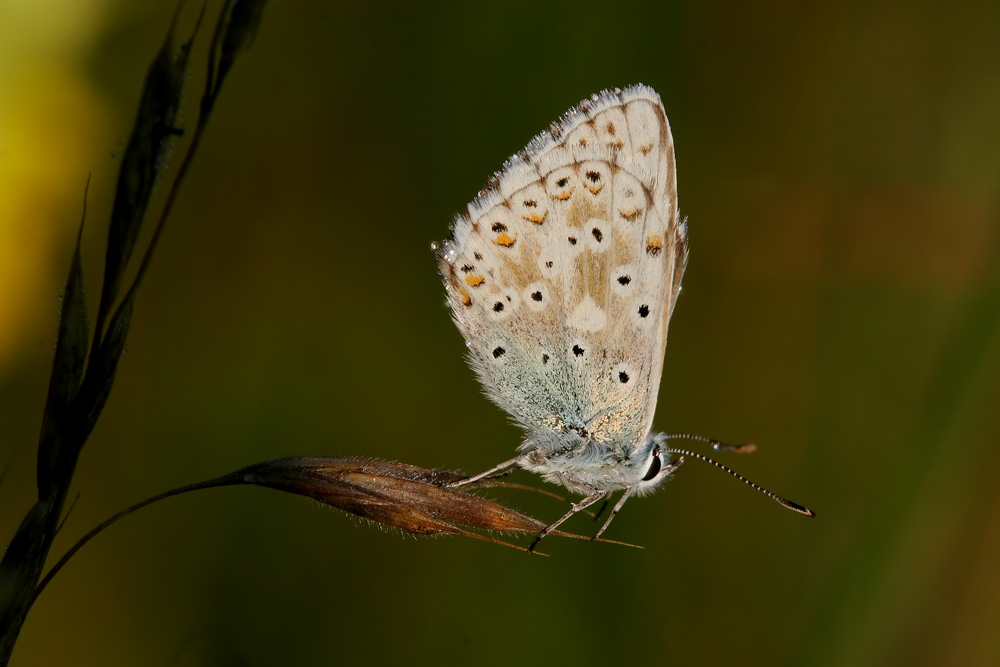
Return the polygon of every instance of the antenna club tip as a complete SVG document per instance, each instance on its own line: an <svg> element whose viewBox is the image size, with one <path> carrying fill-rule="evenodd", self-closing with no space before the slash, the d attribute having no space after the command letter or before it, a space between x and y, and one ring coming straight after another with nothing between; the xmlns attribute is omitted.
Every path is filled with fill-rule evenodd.
<svg viewBox="0 0 1000 667"><path fill-rule="evenodd" d="M804 506L780 497L773 498L780 504L786 508L811 518L816 518L816 513Z"/></svg>
<svg viewBox="0 0 1000 667"><path fill-rule="evenodd" d="M743 454L747 454L755 452L757 448L756 444L750 443L745 443L747 444L738 445L734 447L733 451L737 453Z"/></svg>
<svg viewBox="0 0 1000 667"><path fill-rule="evenodd" d="M816 518L816 513L810 509L804 506L788 501L788 507L793 510L810 518Z"/></svg>

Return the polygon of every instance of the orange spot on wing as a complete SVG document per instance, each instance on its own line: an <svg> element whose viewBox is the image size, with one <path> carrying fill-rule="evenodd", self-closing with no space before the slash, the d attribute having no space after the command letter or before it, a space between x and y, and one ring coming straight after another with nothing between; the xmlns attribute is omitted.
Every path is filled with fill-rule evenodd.
<svg viewBox="0 0 1000 667"><path fill-rule="evenodd" d="M647 240L647 245L646 249L648 253L654 256L660 253L663 247L663 237L659 234L650 234Z"/></svg>
<svg viewBox="0 0 1000 667"><path fill-rule="evenodd" d="M465 277L465 281L469 286L473 287L477 287L482 284L485 280L484 276L476 274L470 274Z"/></svg>
<svg viewBox="0 0 1000 667"><path fill-rule="evenodd" d="M566 200L570 198L572 194L572 191L568 191L562 193L556 194L553 196L557 199L562 200Z"/></svg>
<svg viewBox="0 0 1000 667"><path fill-rule="evenodd" d="M501 231L493 241L495 244L509 248L515 244L516 238L509 235L505 232Z"/></svg>
<svg viewBox="0 0 1000 667"><path fill-rule="evenodd" d="M531 213L522 217L526 220L536 224L541 224L546 218L546 213Z"/></svg>
<svg viewBox="0 0 1000 667"><path fill-rule="evenodd" d="M619 213L621 217L630 222L635 221L639 216L642 212L642 208L636 208L631 210L626 211L624 210L620 210Z"/></svg>
<svg viewBox="0 0 1000 667"><path fill-rule="evenodd" d="M469 294L464 288L460 288L459 291L461 297L462 305L466 307L470 306L472 304L472 300Z"/></svg>

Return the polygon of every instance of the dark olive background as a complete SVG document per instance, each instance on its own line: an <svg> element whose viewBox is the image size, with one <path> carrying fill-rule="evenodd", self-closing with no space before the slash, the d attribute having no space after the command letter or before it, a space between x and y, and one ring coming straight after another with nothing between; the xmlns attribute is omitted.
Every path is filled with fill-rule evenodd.
<svg viewBox="0 0 1000 667"><path fill-rule="evenodd" d="M719 455L751 479L818 511L813 521L786 511L730 478L692 460L660 494L628 503L607 536L641 544L645 550L551 539L544 559L462 538L417 539L366 525L304 499L252 488L210 490L173 499L124 520L83 550L38 601L26 624L12 664L190 665L485 664L996 665L1000 660L1000 492L997 482L1000 384L1000 11L989 2L728 3L674 2L477 3L428 5L283 1L269 5L257 41L233 72L138 301L132 333L112 397L77 469L78 502L55 545L56 556L99 520L155 492L287 454L362 455L475 473L511 456L520 434L480 393L447 310L430 247L495 168L568 107L602 88L644 82L661 92L676 142L681 213L690 217L691 258L670 334L655 427L759 444L754 456ZM0 326L26 331L0 371L0 457L11 465L0 491L0 529L9 537L33 498L33 456L83 181L94 172L84 251L93 304L117 161L148 63L162 42L174 5L94 4L92 40L69 55L77 85L97 101L85 124L71 105L49 121L80 146L44 146L64 197L52 217L17 224L53 227L31 311ZM492 495L545 520L561 515L564 503L510 490ZM193 55L192 92L202 85L205 31ZM89 151L60 172L62 150ZM183 114L189 128L198 111L192 95ZM594 527L579 517L569 527L587 533Z"/></svg>

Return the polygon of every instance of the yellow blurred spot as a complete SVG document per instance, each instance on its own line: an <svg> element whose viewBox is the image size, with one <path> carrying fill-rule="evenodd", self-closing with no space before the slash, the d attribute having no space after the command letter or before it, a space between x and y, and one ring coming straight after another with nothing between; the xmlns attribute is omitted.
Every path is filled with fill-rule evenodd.
<svg viewBox="0 0 1000 667"><path fill-rule="evenodd" d="M475 274L470 274L465 277L465 281L469 286L473 287L477 287L482 284L485 280L484 276Z"/></svg>
<svg viewBox="0 0 1000 667"><path fill-rule="evenodd" d="M24 342L45 334L54 341L58 294L69 268L69 258L83 206L83 193L88 173L107 164L106 153L112 144L105 131L106 111L102 109L87 72L79 63L86 61L106 18L101 3L67 3L54 12L51 3L0 3L0 261L0 370L18 356ZM101 172L100 179L113 180L114 176ZM92 197L101 188L90 187ZM89 275L91 285L100 281Z"/></svg>

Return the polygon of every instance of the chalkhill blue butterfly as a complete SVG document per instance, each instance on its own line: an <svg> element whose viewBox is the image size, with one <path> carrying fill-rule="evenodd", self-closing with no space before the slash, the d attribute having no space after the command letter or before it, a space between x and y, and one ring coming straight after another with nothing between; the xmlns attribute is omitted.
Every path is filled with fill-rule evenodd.
<svg viewBox="0 0 1000 667"><path fill-rule="evenodd" d="M651 431L663 366L668 327L688 259L687 225L679 216L673 139L661 100L653 88L640 85L604 91L577 105L510 159L453 223L451 238L435 247L453 318L465 339L471 364L489 397L512 416L526 433L517 456L456 486L520 467L586 496L540 533L532 545L575 513L619 490L623 493L595 538L601 535L629 496L648 494L663 485L687 455L705 460L740 478L790 509L812 516L811 511L760 488L720 464L697 453L665 446L671 437L694 437L722 449L742 449L702 437L662 435Z"/></svg>

